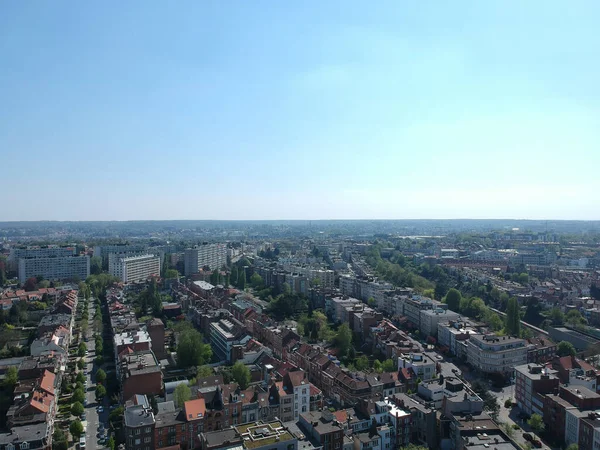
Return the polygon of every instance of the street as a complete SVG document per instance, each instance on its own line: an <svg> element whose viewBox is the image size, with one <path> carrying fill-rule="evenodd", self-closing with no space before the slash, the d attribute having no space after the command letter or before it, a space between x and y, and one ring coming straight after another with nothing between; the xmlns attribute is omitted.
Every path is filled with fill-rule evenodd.
<svg viewBox="0 0 600 450"><path fill-rule="evenodd" d="M88 349L88 353L85 357L86 365L86 394L87 406L85 407L86 415L85 429L86 439L86 450L94 450L101 449L106 447L98 444L98 428L101 421L106 422L108 415L108 411L104 411L99 417L95 395L95 389L96 385L93 381L92 373L96 374L94 368L95 348L95 342L93 338L93 324L94 300L92 297L88 304L89 321L86 339L86 344Z"/></svg>

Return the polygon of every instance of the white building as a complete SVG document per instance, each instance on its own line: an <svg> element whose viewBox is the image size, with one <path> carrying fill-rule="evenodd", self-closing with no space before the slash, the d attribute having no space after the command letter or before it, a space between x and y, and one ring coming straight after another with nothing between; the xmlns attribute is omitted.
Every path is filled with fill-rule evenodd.
<svg viewBox="0 0 600 450"><path fill-rule="evenodd" d="M485 373L512 374L515 366L521 365L527 363L527 354L529 346L525 340L508 336L484 335L479 334L472 336L466 341L467 351L467 360L473 367L480 371Z"/></svg>
<svg viewBox="0 0 600 450"><path fill-rule="evenodd" d="M227 263L227 249L225 244L219 243L215 243L211 244L205 244L194 247L185 250L184 257L185 275L188 276L199 272L203 267L207 266L210 270L219 269Z"/></svg>
<svg viewBox="0 0 600 450"><path fill-rule="evenodd" d="M86 255L80 256L65 256L43 257L34 257L20 258L18 261L18 276L21 283L25 282L28 278L40 276L47 280L63 280L74 279L85 280L90 274L90 258Z"/></svg>
<svg viewBox="0 0 600 450"><path fill-rule="evenodd" d="M420 310L420 331L423 336L432 336L436 337L438 334L438 323L443 322L447 322L453 320L457 320L461 317L459 314L450 310L435 307L437 308L429 310Z"/></svg>
<svg viewBox="0 0 600 450"><path fill-rule="evenodd" d="M574 407L566 407L565 410L565 442L567 446L573 444L577 444L579 441L579 427L580 419L588 416L589 411L582 411L578 408Z"/></svg>
<svg viewBox="0 0 600 450"><path fill-rule="evenodd" d="M446 322L440 321L438 324L438 330L437 339L439 345L447 347L452 355L458 356L459 350L457 343L468 340L470 336L477 334L476 329L465 322L457 320L458 321L452 321Z"/></svg>
<svg viewBox="0 0 600 450"><path fill-rule="evenodd" d="M419 378L423 381L427 381L432 379L436 373L436 362L423 353L412 353L410 354L403 354L398 359L398 368L399 370L403 368L412 369L417 376Z"/></svg>
<svg viewBox="0 0 600 450"><path fill-rule="evenodd" d="M109 273L119 278L125 283L133 283L145 281L152 275L160 275L160 257L152 255L129 256L117 258L112 254L109 259Z"/></svg>

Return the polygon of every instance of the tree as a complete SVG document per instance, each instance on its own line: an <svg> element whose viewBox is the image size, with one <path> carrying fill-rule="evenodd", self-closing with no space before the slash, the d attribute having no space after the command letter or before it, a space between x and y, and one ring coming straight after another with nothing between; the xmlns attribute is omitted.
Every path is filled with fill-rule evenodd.
<svg viewBox="0 0 600 450"><path fill-rule="evenodd" d="M85 377L83 373L84 372L78 372L76 378L76 382L84 383L85 381Z"/></svg>
<svg viewBox="0 0 600 450"><path fill-rule="evenodd" d="M85 394L83 390L81 389L76 389L73 393L73 394L71 398L73 402L77 402L82 403L85 401Z"/></svg>
<svg viewBox="0 0 600 450"><path fill-rule="evenodd" d="M445 299L445 303L447 304L449 309L455 312L459 312L460 304L462 297L461 292L454 288L451 288L446 295Z"/></svg>
<svg viewBox="0 0 600 450"><path fill-rule="evenodd" d="M232 375L234 381L238 383L238 384L242 390L246 389L249 385L251 380L251 375L250 371L247 366L240 361L237 361L234 365L231 371Z"/></svg>
<svg viewBox="0 0 600 450"><path fill-rule="evenodd" d="M111 436L108 441L107 445L110 450L115 450L115 448L116 444L113 436Z"/></svg>
<svg viewBox="0 0 600 450"><path fill-rule="evenodd" d="M15 366L11 366L6 369L3 385L5 387L11 392L14 387L18 381L18 371L16 367Z"/></svg>
<svg viewBox="0 0 600 450"><path fill-rule="evenodd" d="M80 420L76 420L70 423L69 430L71 434L75 439L79 439L82 434L84 433L84 429L82 424Z"/></svg>
<svg viewBox="0 0 600 450"><path fill-rule="evenodd" d="M373 369L378 373L379 373L383 372L383 368L382 363L378 360L376 359L373 364Z"/></svg>
<svg viewBox="0 0 600 450"><path fill-rule="evenodd" d="M83 370L85 366L85 361L82 357L81 359L79 359L77 363L77 367L81 370Z"/></svg>
<svg viewBox="0 0 600 450"><path fill-rule="evenodd" d="M564 315L560 309L555 307L550 312L549 316L548 316L551 321L553 326L559 326L564 324L565 319Z"/></svg>
<svg viewBox="0 0 600 450"><path fill-rule="evenodd" d="M214 269L210 276L210 283L213 285L218 285L220 280L220 274L218 269Z"/></svg>
<svg viewBox="0 0 600 450"><path fill-rule="evenodd" d="M395 363L393 359L387 359L387 360L383 362L383 366L382 367L384 372L396 372L397 370L397 363Z"/></svg>
<svg viewBox="0 0 600 450"><path fill-rule="evenodd" d="M180 408L183 408L185 402L191 399L191 391L188 385L184 381L183 383L178 384L174 392L174 398L176 406Z"/></svg>
<svg viewBox="0 0 600 450"><path fill-rule="evenodd" d="M104 370L102 369L98 369L96 373L96 381L103 384L106 380L107 376Z"/></svg>
<svg viewBox="0 0 600 450"><path fill-rule="evenodd" d="M566 450L579 450L579 448L578 444L574 443L566 447Z"/></svg>
<svg viewBox="0 0 600 450"><path fill-rule="evenodd" d="M237 286L238 282L238 269L236 265L233 265L231 269L230 281L232 285Z"/></svg>
<svg viewBox="0 0 600 450"><path fill-rule="evenodd" d="M403 447L400 447L400 450L428 450L429 448L424 446L420 446L412 443L407 446Z"/></svg>
<svg viewBox="0 0 600 450"><path fill-rule="evenodd" d="M69 445L68 444L68 438L66 434L58 427L56 427L53 435L52 450L68 450Z"/></svg>
<svg viewBox="0 0 600 450"><path fill-rule="evenodd" d="M529 281L529 275L526 273L520 273L518 277L518 281L519 283L524 285L528 283Z"/></svg>
<svg viewBox="0 0 600 450"><path fill-rule="evenodd" d="M177 279L179 276L179 272L175 269L167 269L165 272L165 279Z"/></svg>
<svg viewBox="0 0 600 450"><path fill-rule="evenodd" d="M587 323L586 319L584 319L579 311L575 309L572 309L566 314L565 319L566 323L572 326L576 326L582 324L587 324Z"/></svg>
<svg viewBox="0 0 600 450"><path fill-rule="evenodd" d="M539 434L540 432L544 431L545 427L542 417L538 414L534 413L527 422L528 424L535 432Z"/></svg>
<svg viewBox="0 0 600 450"><path fill-rule="evenodd" d="M102 270L102 258L99 256L92 256L90 260L90 272L92 275L96 275L101 274Z"/></svg>
<svg viewBox="0 0 600 450"><path fill-rule="evenodd" d="M558 356L562 357L567 356L575 356L576 352L576 350L572 343L566 341L562 341L558 344L557 348L557 352Z"/></svg>
<svg viewBox="0 0 600 450"><path fill-rule="evenodd" d="M246 274L244 269L242 268L238 276L238 281L237 286L240 290L244 290L246 286Z"/></svg>
<svg viewBox="0 0 600 450"><path fill-rule="evenodd" d="M195 367L209 362L212 356L212 350L209 344L205 344L203 341L202 335L196 330L192 328L187 328L180 334L177 349L177 357L178 365L183 368Z"/></svg>
<svg viewBox="0 0 600 450"><path fill-rule="evenodd" d="M339 327L337 332L334 338L334 344L339 351L339 356L345 356L350 348L352 343L352 332L346 322Z"/></svg>
<svg viewBox="0 0 600 450"><path fill-rule="evenodd" d="M23 286L23 289L28 292L36 291L38 287L37 288L38 279L34 277L29 277L25 282Z"/></svg>
<svg viewBox="0 0 600 450"><path fill-rule="evenodd" d="M213 370L210 366L204 365L203 366L199 366L197 369L197 378L203 378L208 377L214 374Z"/></svg>
<svg viewBox="0 0 600 450"><path fill-rule="evenodd" d="M253 288L256 289L261 289L264 284L262 277L257 273L254 273L250 278L250 282Z"/></svg>
<svg viewBox="0 0 600 450"><path fill-rule="evenodd" d="M85 343L80 343L78 347L78 356L83 357L85 356L87 349L87 347Z"/></svg>
<svg viewBox="0 0 600 450"><path fill-rule="evenodd" d="M357 370L362 371L366 370L369 366L369 360L367 356L366 355L362 355L362 356L356 359L355 362L355 366Z"/></svg>
<svg viewBox="0 0 600 450"><path fill-rule="evenodd" d="M82 404L78 402L75 402L71 407L71 414L74 416L78 417L82 415L84 411L84 408Z"/></svg>
<svg viewBox="0 0 600 450"><path fill-rule="evenodd" d="M106 395L106 388L102 385L97 385L96 388L95 392L96 400L99 401L103 399Z"/></svg>
<svg viewBox="0 0 600 450"><path fill-rule="evenodd" d="M505 325L505 330L506 334L519 337L521 333L520 324L520 314L518 302L515 297L511 297L508 301L506 312Z"/></svg>

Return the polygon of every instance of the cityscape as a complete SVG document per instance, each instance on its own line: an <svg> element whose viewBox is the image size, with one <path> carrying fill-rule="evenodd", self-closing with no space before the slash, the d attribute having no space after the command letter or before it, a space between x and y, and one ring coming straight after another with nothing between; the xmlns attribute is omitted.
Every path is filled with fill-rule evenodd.
<svg viewBox="0 0 600 450"><path fill-rule="evenodd" d="M600 426L600 294L600 222L545 221L420 221L155 222L87 223L54 222L0 223L1 346L0 449L117 448L136 450L161 449L264 449L385 450L401 448L459 449L572 448L593 449Z"/></svg>
<svg viewBox="0 0 600 450"><path fill-rule="evenodd" d="M600 176L600 1L568 2L504 0L433 2L335 0L298 2L209 0L65 2L0 1L0 165L2 180L0 215L0 450L600 450Z"/></svg>

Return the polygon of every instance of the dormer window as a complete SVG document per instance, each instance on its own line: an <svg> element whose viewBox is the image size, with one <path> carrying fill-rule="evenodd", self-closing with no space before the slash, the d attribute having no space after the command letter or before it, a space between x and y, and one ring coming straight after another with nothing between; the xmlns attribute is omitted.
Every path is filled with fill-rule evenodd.
<svg viewBox="0 0 600 450"><path fill-rule="evenodd" d="M30 448L30 444L28 442L24 442L20 444L20 449L23 450L28 450Z"/></svg>

